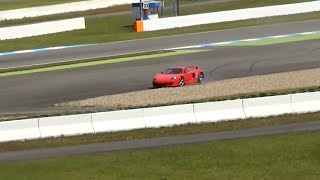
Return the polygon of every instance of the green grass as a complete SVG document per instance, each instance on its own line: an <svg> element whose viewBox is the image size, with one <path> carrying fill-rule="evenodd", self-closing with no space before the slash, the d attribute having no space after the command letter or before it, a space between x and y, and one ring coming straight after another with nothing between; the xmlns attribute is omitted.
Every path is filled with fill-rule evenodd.
<svg viewBox="0 0 320 180"><path fill-rule="evenodd" d="M75 44L98 43L126 40L147 38L154 37L173 35L218 30L261 25L288 22L308 20L315 19L319 19L320 12L313 12L315 13L310 13L295 15L275 17L241 21L204 25L175 29L150 32L138 33L134 32L132 25L132 19L131 15L116 16L101 18L90 18L86 20L86 29L69 32L41 36L14 40L7 40L0 44L0 52L11 51L25 49L39 48L51 46L71 45ZM230 6L225 2L225 7L234 7L255 5L255 3L270 2L268 1L257 0L259 1L246 1ZM195 12L199 13L213 11L217 4L213 6L202 6ZM183 8L186 11L191 10L193 11L196 7Z"/></svg>
<svg viewBox="0 0 320 180"><path fill-rule="evenodd" d="M309 132L276 136L271 136L215 142L211 142L186 145L178 145L153 149L131 150L127 151L88 155L23 162L16 162L0 165L0 179L31 179L35 180L39 179L54 180L58 179L62 180L112 179L147 179L154 180L209 179L304 179L312 180L320 178L320 155L319 151L320 145L320 131L316 132Z"/></svg>

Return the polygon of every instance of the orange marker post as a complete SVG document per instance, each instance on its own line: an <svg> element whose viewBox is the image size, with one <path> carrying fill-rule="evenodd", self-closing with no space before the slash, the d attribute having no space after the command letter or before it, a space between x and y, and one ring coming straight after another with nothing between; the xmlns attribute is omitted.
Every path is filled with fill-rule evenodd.
<svg viewBox="0 0 320 180"><path fill-rule="evenodd" d="M136 22L135 20L134 28L136 32L143 32L144 31L143 28L143 21L139 20L137 20Z"/></svg>

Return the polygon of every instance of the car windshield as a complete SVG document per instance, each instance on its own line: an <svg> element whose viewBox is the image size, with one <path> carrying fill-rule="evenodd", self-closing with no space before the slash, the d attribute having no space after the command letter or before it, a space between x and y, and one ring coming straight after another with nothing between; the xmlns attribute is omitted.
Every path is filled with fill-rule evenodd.
<svg viewBox="0 0 320 180"><path fill-rule="evenodd" d="M182 72L181 68L170 68L166 70L165 73L166 74L181 74Z"/></svg>

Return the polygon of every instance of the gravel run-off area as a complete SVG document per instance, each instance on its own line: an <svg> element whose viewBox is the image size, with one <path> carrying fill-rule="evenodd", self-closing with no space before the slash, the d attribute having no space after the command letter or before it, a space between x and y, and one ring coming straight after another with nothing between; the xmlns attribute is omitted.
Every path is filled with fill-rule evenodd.
<svg viewBox="0 0 320 180"><path fill-rule="evenodd" d="M174 104L182 102L195 101L235 95L267 91L282 90L320 86L320 68L316 69L304 70L265 75L255 76L217 81L209 82L198 85L188 85L183 87L173 88L167 88L153 89L141 91L98 97L77 101L73 101L54 105L57 107L91 107L111 109L116 109L140 107L154 106L159 105Z"/></svg>

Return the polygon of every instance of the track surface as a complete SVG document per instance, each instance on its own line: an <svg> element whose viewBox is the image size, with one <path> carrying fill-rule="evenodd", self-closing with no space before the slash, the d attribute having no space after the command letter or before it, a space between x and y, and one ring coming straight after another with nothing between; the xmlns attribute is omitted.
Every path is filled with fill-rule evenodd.
<svg viewBox="0 0 320 180"><path fill-rule="evenodd" d="M310 21L298 22L281 24L252 27L228 30L217 31L182 35L167 37L163 37L147 39L118 42L94 45L72 49L55 50L35 53L30 53L13 55L0 57L0 69L15 67L28 66L38 64L45 64L49 63L74 60L88 58L102 57L109 56L147 51L186 46L209 43L243 39L254 38L277 35L297 33L311 31L316 31L320 29L320 20L312 20Z"/></svg>
<svg viewBox="0 0 320 180"><path fill-rule="evenodd" d="M133 140L118 142L104 143L66 147L55 148L47 149L43 149L24 151L0 153L0 163L3 163L15 161L19 161L34 160L46 158L60 157L64 157L74 155L98 153L135 149L148 148L152 148L171 145L182 144L198 143L203 142L212 142L221 140L241 138L246 138L260 136L272 135L276 135L301 132L306 131L313 131L320 130L320 121L316 121L314 122L300 123L285 125L270 127L256 128L244 130L229 131L223 132L191 135L177 136L148 139Z"/></svg>
<svg viewBox="0 0 320 180"><path fill-rule="evenodd" d="M204 69L206 78L205 82L232 78L273 73L315 68L320 68L320 40L306 41L257 47L220 47L207 52L138 61L89 67L78 69L65 70L11 77L4 77L0 78L0 113L40 111L43 107L56 103L93 97L147 89L151 87L151 82L154 74L170 66L193 65L198 65Z"/></svg>

